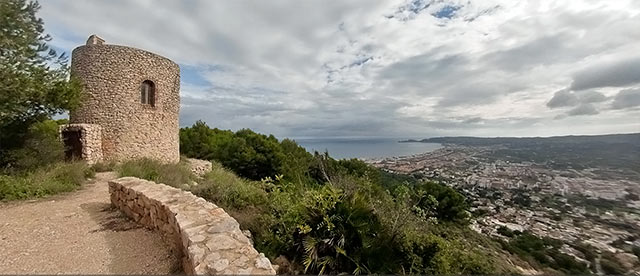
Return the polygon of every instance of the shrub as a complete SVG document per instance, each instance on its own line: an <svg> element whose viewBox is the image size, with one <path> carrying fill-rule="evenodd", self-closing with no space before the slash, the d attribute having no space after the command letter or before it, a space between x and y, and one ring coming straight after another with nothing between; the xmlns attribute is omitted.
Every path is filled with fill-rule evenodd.
<svg viewBox="0 0 640 276"><path fill-rule="evenodd" d="M572 247L579 251L584 255L584 259L585 259L591 262L595 265L595 263L597 256L596 251L597 253L597 249L591 245L585 243L579 242L577 243L571 244Z"/></svg>
<svg viewBox="0 0 640 276"><path fill-rule="evenodd" d="M191 189L193 193L219 205L224 208L241 209L252 207L261 207L267 204L267 194L265 191L264 184L260 182L243 179L237 176L232 172L222 167L222 165L216 162L212 162L212 170L204 176L204 178L198 181L198 185Z"/></svg>
<svg viewBox="0 0 640 276"><path fill-rule="evenodd" d="M121 177L128 176L136 177L152 181L159 183L163 183L175 187L182 187L189 184L193 181L194 177L187 164L182 161L177 164L167 164L154 160L145 158L143 159L127 161L117 166L117 171Z"/></svg>
<svg viewBox="0 0 640 276"><path fill-rule="evenodd" d="M640 261L640 246L633 246L632 248L632 252L635 254L639 261Z"/></svg>
<svg viewBox="0 0 640 276"><path fill-rule="evenodd" d="M550 254L553 259L553 264L550 266L553 268L559 270L568 274L584 274L590 272L585 264L581 262L576 261L574 257L561 253L558 251L554 251L550 253Z"/></svg>
<svg viewBox="0 0 640 276"><path fill-rule="evenodd" d="M51 120L46 120L41 122L35 123L30 127L25 137L23 147L9 151L5 160L8 164L9 171L15 172L33 170L46 165L63 161L64 157L64 147L58 136L58 122Z"/></svg>
<svg viewBox="0 0 640 276"><path fill-rule="evenodd" d="M217 161L229 168L241 176L254 180L259 180L266 177L272 177L282 173L282 167L285 157L283 150L278 141L273 135L268 136L256 133L248 129L243 129L234 133L227 130L211 129L205 123L198 121L192 127L182 128L180 131L180 146L183 154L189 157Z"/></svg>
<svg viewBox="0 0 640 276"><path fill-rule="evenodd" d="M611 275L621 275L625 273L626 271L618 262L610 259L606 259L604 258L600 260L600 264L602 269L606 274Z"/></svg>
<svg viewBox="0 0 640 276"><path fill-rule="evenodd" d="M509 229L509 228L505 226L501 226L497 229L497 233L506 237L514 237L514 232Z"/></svg>
<svg viewBox="0 0 640 276"><path fill-rule="evenodd" d="M441 184L433 182L423 182L415 186L415 196L417 197L416 206L420 210L432 214L440 220L450 222L466 223L469 216L467 211L468 205L464 196L453 189Z"/></svg>
<svg viewBox="0 0 640 276"><path fill-rule="evenodd" d="M628 271L627 270L614 253L608 252L602 252L600 261L601 267L604 272L609 275L620 275L624 274Z"/></svg>
<svg viewBox="0 0 640 276"><path fill-rule="evenodd" d="M589 273L589 270L585 264L577 261L574 257L562 253L558 250L562 245L563 243L557 240L549 238L540 238L529 232L525 231L511 239L508 243L503 244L504 248L513 253L515 253L534 263L538 263L568 274L582 274ZM575 245L582 250L587 249L586 245Z"/></svg>
<svg viewBox="0 0 640 276"><path fill-rule="evenodd" d="M0 175L0 200L12 200L33 198L56 194L59 193L72 191L79 187L84 182L87 177L93 176L93 171L85 163L77 162L72 163L59 163L39 168L35 171L22 174L10 175Z"/></svg>
<svg viewBox="0 0 640 276"><path fill-rule="evenodd" d="M356 274L377 271L384 271L383 264L388 263L383 256L389 252L388 239L385 238L385 230L378 217L364 195L359 192L348 194L327 184L320 189L308 191L302 199L304 210L303 223L298 226L298 242L302 242L304 250L304 258L305 272L332 273L346 272Z"/></svg>
<svg viewBox="0 0 640 276"><path fill-rule="evenodd" d="M104 172L113 171L116 169L117 163L113 161L109 162L99 162L93 165L92 168L95 172Z"/></svg>
<svg viewBox="0 0 640 276"><path fill-rule="evenodd" d="M403 267L404 272L410 274L456 274L475 275L490 274L495 273L495 269L488 259L475 249L469 248L456 239L446 239L437 235L423 231L406 231L402 241L402 251L400 255L404 256Z"/></svg>
<svg viewBox="0 0 640 276"><path fill-rule="evenodd" d="M632 201L636 201L640 200L640 196L637 194L630 192L629 192L625 195L625 199L628 200Z"/></svg>

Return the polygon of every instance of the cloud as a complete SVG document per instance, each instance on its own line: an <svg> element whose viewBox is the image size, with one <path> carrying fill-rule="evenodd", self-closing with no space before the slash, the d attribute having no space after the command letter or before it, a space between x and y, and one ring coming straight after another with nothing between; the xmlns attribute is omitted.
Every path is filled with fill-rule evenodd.
<svg viewBox="0 0 640 276"><path fill-rule="evenodd" d="M599 92L595 91L586 91L582 92L578 95L580 102L585 103L593 103L602 102L607 100L607 97L603 94Z"/></svg>
<svg viewBox="0 0 640 276"><path fill-rule="evenodd" d="M638 109L624 108L630 100L611 90L631 90L638 81L640 37L640 5L631 0L615 1L604 6L591 0L562 1L540 0L515 1L503 0L419 0L289 1L281 0L250 2L226 0L216 1L129 1L123 0L95 1L49 0L41 2L46 31L54 37L52 46L69 51L94 33L106 39L107 43L133 46L160 54L178 62L182 70L182 104L180 120L183 127L201 118L214 127L233 129L248 128L282 137L387 136L479 135L554 135L576 133L628 132L638 129ZM600 110L595 116L568 116L561 120L554 120L559 114L593 114Z"/></svg>
<svg viewBox="0 0 640 276"><path fill-rule="evenodd" d="M484 120L480 117L472 117L474 118L470 118L463 121L463 123L475 124L476 123L480 123Z"/></svg>
<svg viewBox="0 0 640 276"><path fill-rule="evenodd" d="M506 71L519 70L540 65L546 65L565 61L573 56L568 54L571 49L567 46L566 42L577 38L569 33L560 33L547 36L538 37L521 45L501 51L492 52L483 57L501 69Z"/></svg>
<svg viewBox="0 0 640 276"><path fill-rule="evenodd" d="M575 106L580 102L577 96L571 91L564 90L560 90L560 91L555 92L554 96L546 103L547 107L551 108L566 107Z"/></svg>
<svg viewBox="0 0 640 276"><path fill-rule="evenodd" d="M596 103L606 101L607 97L603 94L599 92L595 91L583 91L578 93L564 89L555 92L553 97L546 103L546 106L552 109L564 107L574 107L580 105L579 107L569 112L577 113L584 112L596 108L590 103ZM582 114L574 114L577 115L584 115Z"/></svg>
<svg viewBox="0 0 640 276"><path fill-rule="evenodd" d="M596 115L600 113L594 104L595 103L599 103L607 100L607 97L602 93L595 91L582 91L578 93L564 89L555 92L553 97L546 103L546 106L552 109L570 107L574 107L563 114L556 115L553 119L556 120L567 118L567 116Z"/></svg>
<svg viewBox="0 0 640 276"><path fill-rule="evenodd" d="M637 57L629 59L626 58L620 61L594 65L573 75L573 81L570 87L573 90L581 90L604 87L622 87L640 83L640 57Z"/></svg>
<svg viewBox="0 0 640 276"><path fill-rule="evenodd" d="M612 109L622 109L640 106L640 87L635 89L629 89L621 90L614 98L612 105Z"/></svg>
<svg viewBox="0 0 640 276"><path fill-rule="evenodd" d="M585 103L587 104L582 104L572 109L567 112L567 115L571 116L588 115L595 115L599 113L597 109L591 104Z"/></svg>

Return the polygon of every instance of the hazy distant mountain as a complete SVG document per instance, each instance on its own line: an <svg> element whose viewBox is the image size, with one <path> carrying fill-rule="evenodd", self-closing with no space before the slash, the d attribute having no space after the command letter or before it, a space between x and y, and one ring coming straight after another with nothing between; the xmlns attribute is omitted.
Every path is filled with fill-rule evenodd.
<svg viewBox="0 0 640 276"><path fill-rule="evenodd" d="M627 134L593 135L544 137L528 137L524 138L508 137L485 138L477 137L439 137L423 139L419 141L406 140L402 142L416 142L450 144L466 146L497 146L491 153L492 158L519 162L526 161L551 164L555 167L562 168L594 168L601 167L627 169L640 172L640 133Z"/></svg>
<svg viewBox="0 0 640 276"><path fill-rule="evenodd" d="M440 137L428 138L418 141L414 139L402 141L405 142L445 143L478 146L483 145L510 144L524 144L533 143L535 144L544 143L617 143L634 144L640 146L640 133L633 133L631 134L619 134L597 135L582 135L576 136L572 135L568 136L540 137L470 137L466 136L452 137Z"/></svg>

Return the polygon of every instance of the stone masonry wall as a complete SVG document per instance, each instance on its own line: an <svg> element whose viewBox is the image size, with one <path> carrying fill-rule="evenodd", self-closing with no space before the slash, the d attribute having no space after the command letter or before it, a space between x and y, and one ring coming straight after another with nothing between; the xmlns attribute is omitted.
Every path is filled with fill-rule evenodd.
<svg viewBox="0 0 640 276"><path fill-rule="evenodd" d="M229 216L224 210L209 202L188 192L165 185L131 177L124 177L109 182L109 190L112 204L139 223L153 229L160 230L173 239L182 252L184 272L188 274L265 274L274 275L275 271L270 262L265 256L254 249L249 239L242 233L236 220Z"/></svg>
<svg viewBox="0 0 640 276"><path fill-rule="evenodd" d="M80 131L80 141L82 145L82 159L86 161L89 164L94 164L98 162L102 161L103 157L102 148L102 134L100 125L88 124L67 124L59 127L60 138L63 139L63 133L69 131Z"/></svg>
<svg viewBox="0 0 640 276"><path fill-rule="evenodd" d="M71 74L82 82L84 96L80 108L70 113L70 123L97 124L102 127L102 152L106 161L118 161L145 157L176 164L179 160L179 133L178 116L180 104L179 91L180 77L179 66L167 58L142 50L124 46L104 44L90 44L75 48L72 53ZM141 100L141 84L147 80L153 81L155 88L155 105L143 104Z"/></svg>

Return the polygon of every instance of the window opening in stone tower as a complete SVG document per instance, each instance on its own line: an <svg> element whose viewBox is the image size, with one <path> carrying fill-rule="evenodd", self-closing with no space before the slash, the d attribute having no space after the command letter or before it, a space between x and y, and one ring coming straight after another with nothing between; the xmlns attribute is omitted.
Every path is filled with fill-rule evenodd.
<svg viewBox="0 0 640 276"><path fill-rule="evenodd" d="M146 80L142 83L141 90L141 103L146 105L155 106L155 86L153 82L148 80Z"/></svg>

